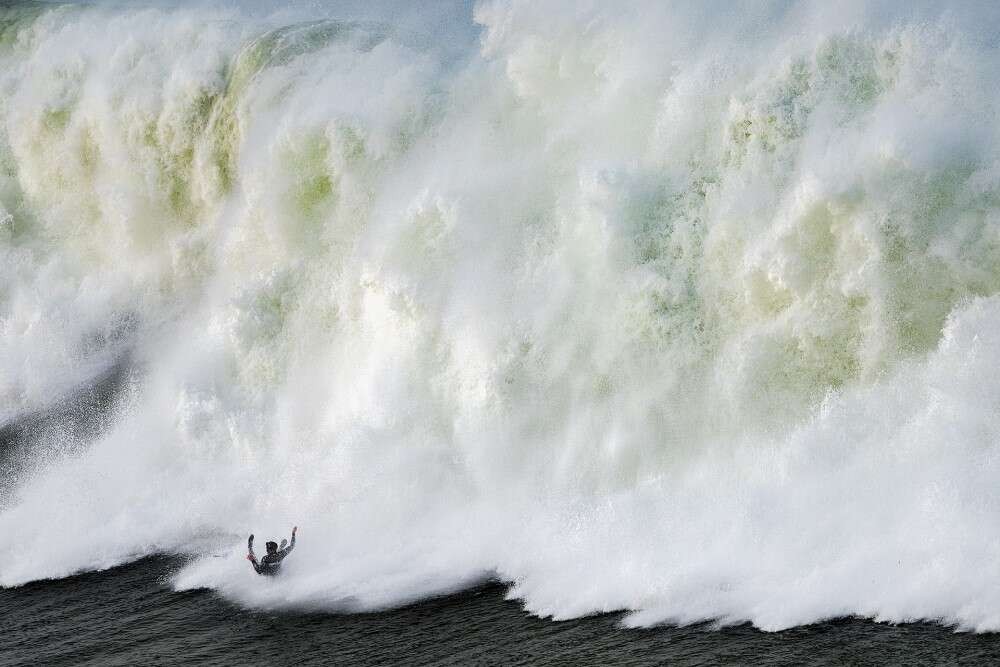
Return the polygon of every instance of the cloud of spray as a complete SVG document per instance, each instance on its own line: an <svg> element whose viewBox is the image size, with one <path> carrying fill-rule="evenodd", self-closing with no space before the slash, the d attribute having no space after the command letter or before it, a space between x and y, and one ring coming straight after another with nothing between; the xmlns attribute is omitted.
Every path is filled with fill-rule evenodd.
<svg viewBox="0 0 1000 667"><path fill-rule="evenodd" d="M1000 359L1000 186L995 11L985 7L787 6L488 2L452 7L423 22L344 7L278 11L207 6L14 8L0 18L0 402L0 419L17 423L62 398L128 350L135 368L110 427L83 449L52 433L30 476L0 504L0 532L25 537L0 547L0 585L11 586L164 551L196 555L174 582L180 588L209 587L247 605L271 608L366 609L395 604L497 575L533 613L561 618L624 608L632 625L717 619L775 629L846 613L887 619L937 618L980 629L999 628L997 478L999 383L986 371ZM301 542L279 583L257 580L241 558L246 532L278 536L297 523ZM451 25L444 46L426 37L436 23Z"/></svg>

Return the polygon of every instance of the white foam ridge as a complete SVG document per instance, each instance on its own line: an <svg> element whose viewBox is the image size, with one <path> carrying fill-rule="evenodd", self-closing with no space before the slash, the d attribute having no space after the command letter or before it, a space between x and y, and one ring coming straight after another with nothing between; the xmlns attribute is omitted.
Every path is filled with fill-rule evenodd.
<svg viewBox="0 0 1000 667"><path fill-rule="evenodd" d="M1000 631L1000 60L998 9L986 4L611 2L495 0L448 4L430 19L395 3L300 10L187 2L171 6L22 4L0 8L0 426L43 415L127 355L132 365L103 431L82 446L66 429L50 428L17 451L24 471L0 501L0 586L11 587L165 553L190 557L171 583L178 589L207 588L251 609L357 611L386 608L496 578L532 613L557 620L621 610L625 625L748 622L768 631L850 614L895 622L927 618L975 631ZM243 559L246 535L279 540L298 524L298 544L277 578L262 580Z"/></svg>

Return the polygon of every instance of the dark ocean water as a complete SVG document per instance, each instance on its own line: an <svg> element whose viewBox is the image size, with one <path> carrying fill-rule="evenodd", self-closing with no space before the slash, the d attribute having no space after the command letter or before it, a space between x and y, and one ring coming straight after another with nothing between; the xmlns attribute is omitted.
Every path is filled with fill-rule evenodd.
<svg viewBox="0 0 1000 667"><path fill-rule="evenodd" d="M504 600L504 587L492 585L390 611L354 615L261 613L238 608L207 591L175 592L169 586L170 575L181 563L175 558L150 558L126 566L55 581L38 582L20 588L0 590L3 629L0 644L0 665L317 665L326 664L359 665L901 665L1000 664L1000 636L960 633L932 624L885 625L859 619L844 619L768 634L746 626L718 629L708 626L635 630L619 628L617 614L560 622L536 618L524 612L517 602Z"/></svg>

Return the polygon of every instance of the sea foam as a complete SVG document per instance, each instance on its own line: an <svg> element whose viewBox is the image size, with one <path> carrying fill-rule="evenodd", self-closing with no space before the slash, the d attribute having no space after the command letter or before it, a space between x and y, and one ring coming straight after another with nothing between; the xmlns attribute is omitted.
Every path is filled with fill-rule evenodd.
<svg viewBox="0 0 1000 667"><path fill-rule="evenodd" d="M38 421L124 357L131 366L98 437L56 424L19 449L18 483L2 486L0 585L13 586L167 552L192 556L172 583L179 589L206 587L250 607L357 611L392 606L497 577L531 613L559 619L624 609L626 625L749 621L769 631L845 614L894 621L927 618L978 630L1000 630L1000 377L1000 180L998 11L984 7L839 3L836 7L498 1L448 7L429 19L384 8L317 12L185 4L170 8L19 5L0 17L0 424ZM280 580L262 582L242 559L246 534L278 539L297 523L300 541Z"/></svg>

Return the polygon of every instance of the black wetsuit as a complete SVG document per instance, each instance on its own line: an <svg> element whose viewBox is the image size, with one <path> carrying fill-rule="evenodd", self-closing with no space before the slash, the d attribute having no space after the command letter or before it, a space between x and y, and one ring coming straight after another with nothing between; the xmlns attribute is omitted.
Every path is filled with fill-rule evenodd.
<svg viewBox="0 0 1000 667"><path fill-rule="evenodd" d="M255 536L251 535L248 540L249 559L258 574L267 575L272 575L277 574L280 566L280 562L292 551L295 545L295 535L293 532L291 541L287 547L266 555L258 561L253 551L253 542Z"/></svg>

